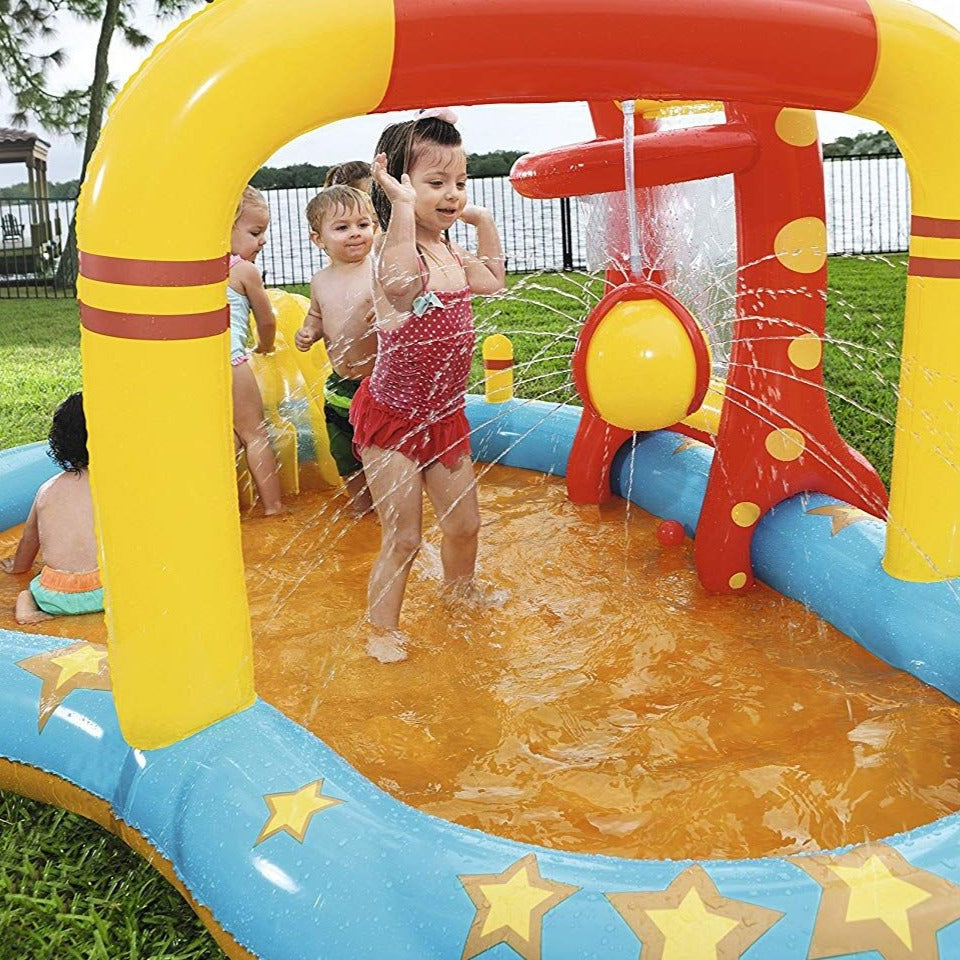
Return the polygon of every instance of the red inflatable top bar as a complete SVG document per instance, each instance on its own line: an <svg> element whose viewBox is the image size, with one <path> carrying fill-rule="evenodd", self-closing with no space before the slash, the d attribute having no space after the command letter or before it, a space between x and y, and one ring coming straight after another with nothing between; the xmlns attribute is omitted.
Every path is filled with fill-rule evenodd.
<svg viewBox="0 0 960 960"><path fill-rule="evenodd" d="M741 172L755 162L759 148L756 138L744 125L717 125L644 134L634 140L636 183L638 187L677 183ZM622 191L625 187L622 140L596 140L588 143L560 147L545 153L524 156L516 162L510 176L512 186L520 195L534 199L552 199Z"/></svg>
<svg viewBox="0 0 960 960"><path fill-rule="evenodd" d="M396 38L392 77L378 112L453 103L544 102L617 99L629 96L659 99L739 101L843 111L859 103L871 83L878 54L876 23L866 0L578 0L404 0L395 0Z"/></svg>

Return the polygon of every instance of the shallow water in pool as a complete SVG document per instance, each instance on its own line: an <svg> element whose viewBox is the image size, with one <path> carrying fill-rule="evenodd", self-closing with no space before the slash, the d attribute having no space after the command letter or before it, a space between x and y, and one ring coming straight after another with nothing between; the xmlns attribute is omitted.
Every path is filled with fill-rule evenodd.
<svg viewBox="0 0 960 960"><path fill-rule="evenodd" d="M563 481L516 469L480 467L482 524L480 562L483 575L511 592L502 610L482 611L453 608L442 600L438 529L427 507L425 543L408 587L402 622L412 639L408 662L384 666L365 656L363 620L367 575L380 543L376 520L347 518L331 494L304 494L286 519L246 519L243 532L258 694L321 737L384 790L425 812L497 834L561 849L643 858L753 857L832 848L913 828L960 809L960 706L912 677L892 669L802 607L761 586L742 597L710 597L700 587L692 565L692 544L663 548L656 539L656 520L618 500L604 508L574 506L565 499ZM48 621L37 632L104 642L101 616ZM28 576L0 578L0 626L12 627L12 602ZM7 554L17 540L14 530L0 536L0 553Z"/></svg>

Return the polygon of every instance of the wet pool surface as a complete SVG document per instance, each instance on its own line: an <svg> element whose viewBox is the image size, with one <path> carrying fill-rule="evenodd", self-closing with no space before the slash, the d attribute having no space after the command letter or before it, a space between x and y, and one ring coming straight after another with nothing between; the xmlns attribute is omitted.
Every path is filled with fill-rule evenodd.
<svg viewBox="0 0 960 960"><path fill-rule="evenodd" d="M365 655L363 621L367 575L379 546L379 529L373 518L349 519L331 494L304 494L286 519L245 519L243 533L259 695L320 736L381 788L425 812L504 836L568 850L647 858L755 857L838 847L916 827L960 809L960 707L942 694L887 666L799 605L759 586L745 597L709 597L699 585L692 565L692 543L664 548L656 538L657 520L619 501L599 509L569 504L561 480L510 468L480 466L482 522L480 562L483 576L508 590L511 598L497 611L452 608L442 600L438 531L428 508L425 543L408 586L402 624L411 637L410 659L384 666ZM50 620L33 631L105 643L102 616ZM12 602L31 578L0 576L0 626L14 629ZM0 556L13 552L17 531L0 535Z"/></svg>

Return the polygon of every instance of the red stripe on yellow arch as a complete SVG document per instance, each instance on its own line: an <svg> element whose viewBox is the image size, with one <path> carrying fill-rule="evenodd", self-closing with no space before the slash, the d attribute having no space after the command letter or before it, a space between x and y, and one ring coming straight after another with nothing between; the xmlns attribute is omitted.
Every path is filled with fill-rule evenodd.
<svg viewBox="0 0 960 960"><path fill-rule="evenodd" d="M514 365L514 359L484 359L483 364L485 370L497 370L508 369Z"/></svg>
<svg viewBox="0 0 960 960"><path fill-rule="evenodd" d="M154 287L179 287L207 285L225 280L229 272L229 255L198 261L163 261L119 258L88 253L81 251L79 255L80 273L83 277L93 280L118 284Z"/></svg>
<svg viewBox="0 0 960 960"><path fill-rule="evenodd" d="M911 232L914 236L930 238L953 239L960 239L960 220L917 216L913 216L911 222Z"/></svg>
<svg viewBox="0 0 960 960"><path fill-rule="evenodd" d="M216 310L202 313L169 315L155 315L111 312L80 303L81 324L86 330L108 336L133 340L179 340L198 339L218 335L226 331L229 325L229 307L225 306Z"/></svg>
<svg viewBox="0 0 960 960"><path fill-rule="evenodd" d="M852 109L869 90L878 56L877 24L867 0L805 0L794 3L774 3L769 0L670 0L598 0L588 9L583 0L485 0L481 3L452 4L449 0L395 0L396 24L394 60L389 87L377 111L456 103L541 102L619 99L629 95L663 99L709 99L776 103L840 111ZM463 56L462 39L469 38L469 56Z"/></svg>
<svg viewBox="0 0 960 960"><path fill-rule="evenodd" d="M909 261L908 276L944 279L960 279L960 259L944 259L917 257L911 257Z"/></svg>

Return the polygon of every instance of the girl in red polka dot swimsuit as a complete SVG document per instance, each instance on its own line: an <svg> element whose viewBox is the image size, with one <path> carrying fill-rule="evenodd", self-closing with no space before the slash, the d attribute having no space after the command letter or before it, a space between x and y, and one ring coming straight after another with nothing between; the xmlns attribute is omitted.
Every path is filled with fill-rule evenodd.
<svg viewBox="0 0 960 960"><path fill-rule="evenodd" d="M422 494L425 489L434 507L442 533L441 555L445 586L453 597L488 602L497 598L476 583L475 569L480 518L463 403L475 340L471 295L499 293L504 287L504 263L499 234L489 211L466 203L466 156L450 111L428 111L416 120L389 126L380 138L373 167L373 202L385 231L375 251L374 297L379 350L372 375L361 384L350 407L356 453L361 458L381 524L381 550L372 570L368 589L369 653L385 663L406 658L406 638L399 628L399 616L409 572L421 542ZM447 240L447 231L459 219L476 228L477 254L462 250Z"/></svg>

